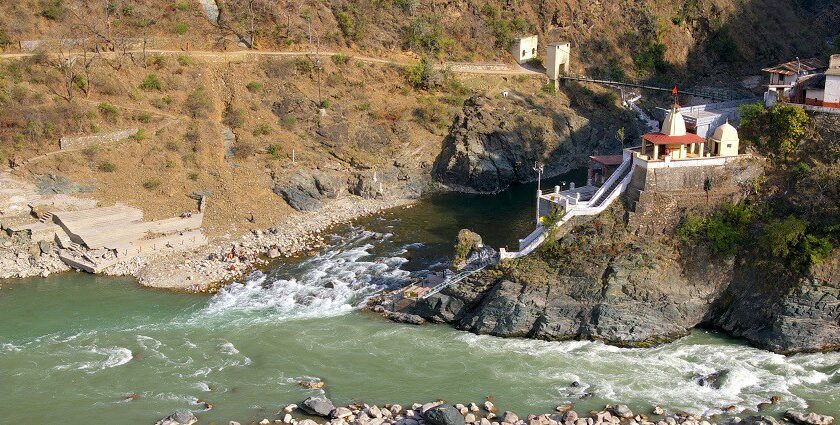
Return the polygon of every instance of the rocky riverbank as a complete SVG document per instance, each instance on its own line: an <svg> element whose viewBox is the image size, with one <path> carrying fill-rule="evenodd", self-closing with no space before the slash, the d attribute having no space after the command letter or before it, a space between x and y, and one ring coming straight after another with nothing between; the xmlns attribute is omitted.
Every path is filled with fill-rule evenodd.
<svg viewBox="0 0 840 425"><path fill-rule="evenodd" d="M277 424L292 425L678 425L714 425L719 424L736 425L781 425L781 421L770 415L751 414L736 416L729 415L699 416L681 412L670 413L657 406L645 413L635 412L625 404L608 405L601 411L577 412L572 404L558 406L553 413L530 414L522 418L512 411L501 411L489 400L482 403L448 404L442 400L423 404L417 403L404 407L398 404L373 405L358 403L336 407L330 399L321 395L307 398L299 404L287 405L272 418L264 418L257 423L261 425ZM833 425L835 419L831 416L788 410L783 417L786 422L801 425ZM191 412L177 412L161 420L155 425L191 425L199 421ZM241 425L235 421L230 421L228 425ZM779 398L775 398L767 403L775 403Z"/></svg>
<svg viewBox="0 0 840 425"><path fill-rule="evenodd" d="M279 224L269 229L252 231L239 237L218 238L199 250L152 259L134 258L109 268L106 272L112 275L128 275L137 277L142 286L192 291L214 291L222 285L268 263L270 259L291 256L312 251L324 246L324 232L332 226L346 222L387 209L411 204L413 200L404 198L384 199L367 199L356 197L345 197L326 203L319 210L295 213Z"/></svg>
<svg viewBox="0 0 840 425"><path fill-rule="evenodd" d="M294 213L282 222L268 229L252 231L242 235L219 237L211 240L208 245L186 252L175 252L154 256L138 256L128 258L104 270L107 275L136 277L143 286L201 292L214 291L223 284L240 277L267 263L274 258L294 256L320 248L324 243L324 232L332 226L343 223L390 208L410 205L414 200L407 198L364 198L353 196L347 196L325 202L318 210ZM59 258L57 244L50 242L33 243L21 235L10 236L4 232L0 232L0 279L33 277L38 276L45 277L51 274L72 270Z"/></svg>

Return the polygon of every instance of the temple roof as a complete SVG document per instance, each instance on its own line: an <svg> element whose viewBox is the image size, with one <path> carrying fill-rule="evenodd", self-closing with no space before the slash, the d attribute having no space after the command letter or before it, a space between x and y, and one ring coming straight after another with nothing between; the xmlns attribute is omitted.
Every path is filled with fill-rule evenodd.
<svg viewBox="0 0 840 425"><path fill-rule="evenodd" d="M670 136L682 136L686 134L686 127L684 119L681 112L677 109L677 105L674 105L663 121L662 127L660 133Z"/></svg>
<svg viewBox="0 0 840 425"><path fill-rule="evenodd" d="M679 136L672 136L661 133L649 133L642 136L642 139L656 145L687 145L693 143L704 143L705 139L693 133L689 133Z"/></svg>
<svg viewBox="0 0 840 425"><path fill-rule="evenodd" d="M728 121L723 124L715 129L712 139L721 142L725 143L730 142L739 142L739 138L737 130L734 126L732 126Z"/></svg>

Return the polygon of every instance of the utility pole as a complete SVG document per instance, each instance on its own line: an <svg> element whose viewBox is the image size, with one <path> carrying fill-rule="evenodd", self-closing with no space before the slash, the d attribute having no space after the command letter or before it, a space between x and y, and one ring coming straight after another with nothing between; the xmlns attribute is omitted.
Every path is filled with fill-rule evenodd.
<svg viewBox="0 0 840 425"><path fill-rule="evenodd" d="M540 223L540 201L542 193L541 188L541 175L544 170L544 166L537 161L536 160L533 169L537 172L538 176L537 183L536 210L535 214L536 218L536 226L539 227Z"/></svg>

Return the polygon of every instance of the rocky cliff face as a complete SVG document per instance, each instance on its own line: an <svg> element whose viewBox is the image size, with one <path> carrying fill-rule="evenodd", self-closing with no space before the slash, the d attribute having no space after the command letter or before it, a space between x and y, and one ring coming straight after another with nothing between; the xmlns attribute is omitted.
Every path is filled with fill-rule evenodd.
<svg viewBox="0 0 840 425"><path fill-rule="evenodd" d="M543 249L537 255L505 264L498 271L429 298L425 303L418 305L417 314L432 320L450 322L463 330L509 337L527 337L551 340L578 339L596 339L619 345L640 346L672 339L686 334L689 329L703 321L712 303L727 286L726 274L731 271L732 263L710 261L708 253L700 249L687 254L701 260L688 267L681 263L679 249L658 240L638 240L623 229L620 209L613 209L609 215L578 226L549 252Z"/></svg>
<svg viewBox="0 0 840 425"><path fill-rule="evenodd" d="M623 220L624 208L615 207L588 223L579 224L553 247L541 249L531 256L502 265L498 269L446 290L417 304L412 312L428 320L451 323L462 330L507 337L525 337L551 340L592 339L623 346L644 346L672 340L685 334L698 325L716 326L734 335L744 337L755 345L779 352L830 350L840 347L840 255L837 251L831 260L809 271L806 278L790 279L754 259L738 257L720 258L703 247L688 247L664 236L640 238L628 232Z"/></svg>
<svg viewBox="0 0 840 425"><path fill-rule="evenodd" d="M582 91L573 95L582 97L595 96L604 106L586 114L577 112L569 106L569 97L564 93L547 96L538 96L528 100L513 93L506 98L492 99L484 97L473 97L466 102L462 112L456 116L433 168L433 177L454 189L471 192L494 193L505 189L512 183L532 181L537 177L533 169L535 162L545 163L545 176L556 175L586 164L588 156L594 153L621 151L621 141L616 138L617 129L624 127L626 140L633 140L638 133L636 118L614 106L608 94L597 95Z"/></svg>
<svg viewBox="0 0 840 425"><path fill-rule="evenodd" d="M710 323L736 336L744 337L757 346L779 352L819 351L840 349L840 250L836 250L827 261L812 267L802 276L796 276L762 260L760 255L753 254L733 275L732 282L716 303Z"/></svg>

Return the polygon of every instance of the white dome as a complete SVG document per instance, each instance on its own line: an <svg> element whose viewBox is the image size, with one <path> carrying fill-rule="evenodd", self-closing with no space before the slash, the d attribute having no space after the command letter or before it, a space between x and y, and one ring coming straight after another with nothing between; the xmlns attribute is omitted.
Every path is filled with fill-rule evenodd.
<svg viewBox="0 0 840 425"><path fill-rule="evenodd" d="M674 106L666 117L662 126L661 133L671 136L682 136L686 135L686 127L684 119L681 113Z"/></svg>
<svg viewBox="0 0 840 425"><path fill-rule="evenodd" d="M737 129L733 126L727 122L720 126L716 128L713 134L713 139L717 141L724 142L738 142L739 140Z"/></svg>

